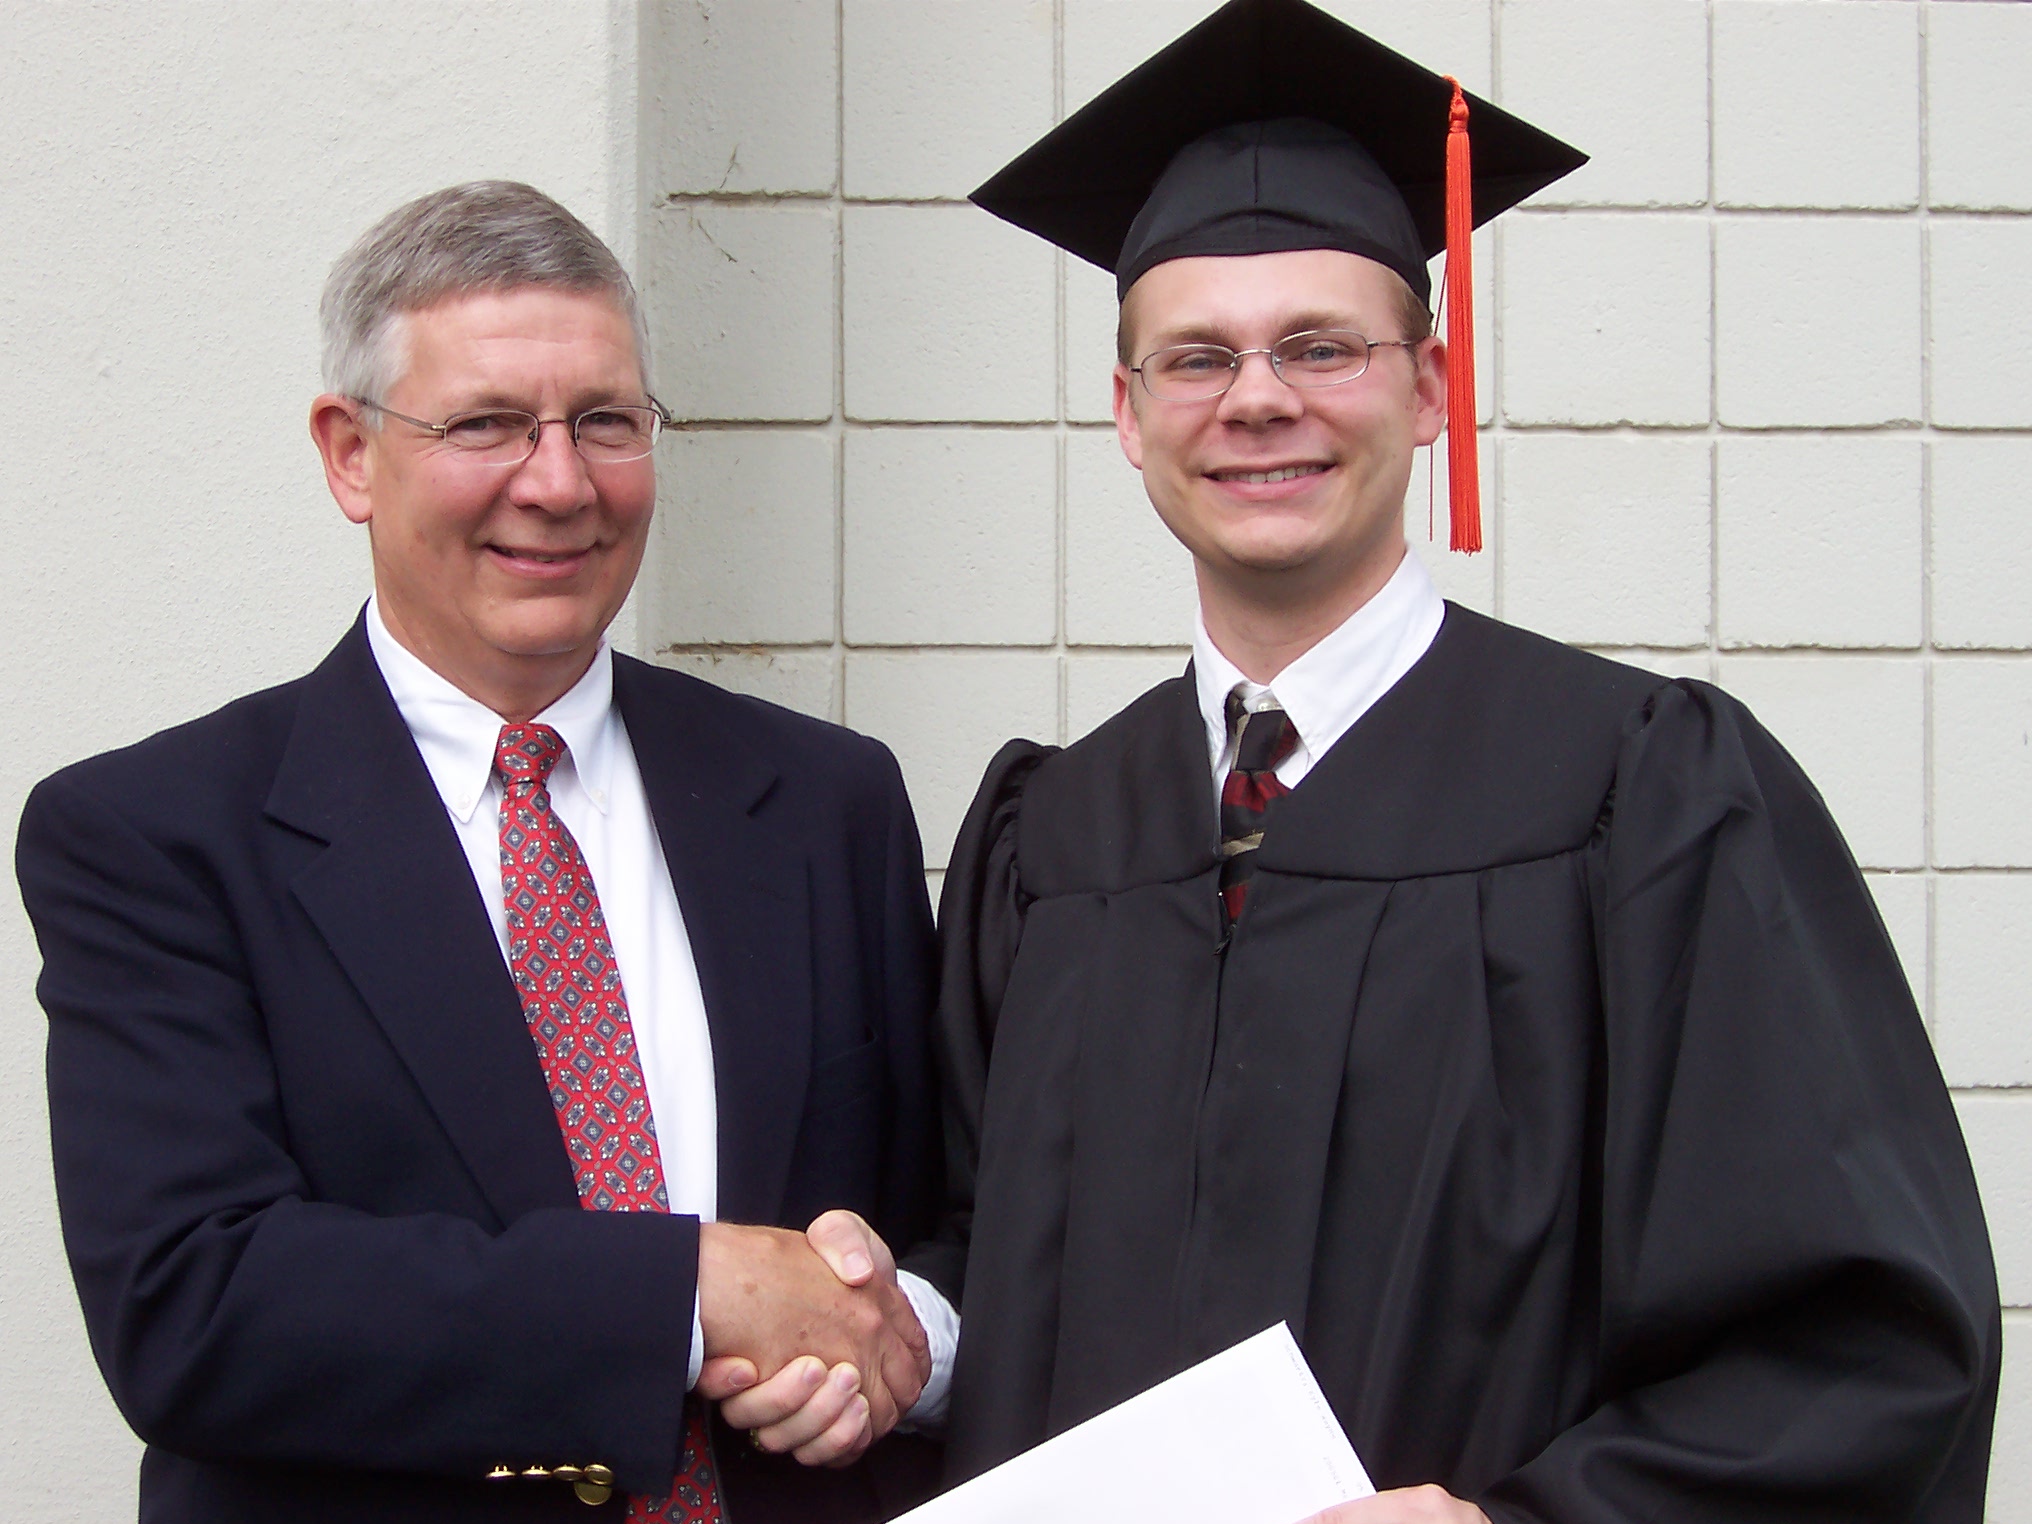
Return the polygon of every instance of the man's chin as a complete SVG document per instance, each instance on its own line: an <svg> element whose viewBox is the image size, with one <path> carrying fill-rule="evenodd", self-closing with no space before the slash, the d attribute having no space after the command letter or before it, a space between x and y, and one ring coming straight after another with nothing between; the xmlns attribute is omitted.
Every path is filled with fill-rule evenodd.
<svg viewBox="0 0 2032 1524"><path fill-rule="evenodd" d="M560 659L596 646L610 621L594 611L569 608L536 608L519 609L516 616L491 622L479 632L486 644L505 657L535 662Z"/></svg>
<svg viewBox="0 0 2032 1524"><path fill-rule="evenodd" d="M1250 577L1285 575L1303 570L1321 560L1327 553L1325 548L1311 542L1300 544L1271 541L1222 546L1223 558L1237 574Z"/></svg>

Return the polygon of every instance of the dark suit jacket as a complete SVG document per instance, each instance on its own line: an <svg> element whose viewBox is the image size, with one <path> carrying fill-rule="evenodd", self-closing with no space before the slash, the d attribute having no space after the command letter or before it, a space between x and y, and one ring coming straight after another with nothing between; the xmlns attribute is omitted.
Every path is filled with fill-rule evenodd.
<svg viewBox="0 0 2032 1524"><path fill-rule="evenodd" d="M141 1517L148 1522L586 1519L599 1517L559 1482L484 1481L493 1466L606 1463L626 1490L665 1492L677 1464L696 1268L695 1218L582 1211L521 1008L453 828L357 624L314 673L127 748L64 769L33 791L19 828L17 871L42 950L53 1154L65 1236L94 1351L120 1409L144 1440ZM917 835L894 760L878 742L616 655L614 685L693 945L710 1025L717 1089L720 1216L797 1227L832 1205L856 1208L898 1243L922 1229L933 1194L937 1136L925 1041L933 940ZM869 1469L819 1473L755 1455L722 1427L715 1438L732 1520L870 1518L900 1502Z"/></svg>

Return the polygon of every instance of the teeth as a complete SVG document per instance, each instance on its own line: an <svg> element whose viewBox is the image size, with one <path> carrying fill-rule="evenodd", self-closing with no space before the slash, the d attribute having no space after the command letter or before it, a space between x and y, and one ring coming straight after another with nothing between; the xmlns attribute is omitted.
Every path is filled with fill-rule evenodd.
<svg viewBox="0 0 2032 1524"><path fill-rule="evenodd" d="M1269 472L1227 472L1215 473L1218 480L1263 484L1286 481L1323 472L1327 468L1319 465L1310 465L1282 469Z"/></svg>

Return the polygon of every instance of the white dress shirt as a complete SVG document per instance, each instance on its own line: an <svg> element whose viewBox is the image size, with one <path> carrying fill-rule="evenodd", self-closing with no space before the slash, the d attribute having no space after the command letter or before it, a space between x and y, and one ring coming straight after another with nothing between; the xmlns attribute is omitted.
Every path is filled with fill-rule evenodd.
<svg viewBox="0 0 2032 1524"><path fill-rule="evenodd" d="M579 846L598 892L621 975L654 1124L671 1212L714 1221L717 1202L717 1117L711 1034L691 945L625 725L612 700L612 655L605 641L577 684L534 718L557 731L567 747L548 780L553 807ZM370 648L458 834L505 962L508 944L499 855L499 811L504 791L493 764L502 718L443 678L395 639L370 598L365 619ZM936 1422L943 1414L957 1340L957 1314L929 1284L906 1273L900 1280L932 1343L934 1373L911 1416L917 1424ZM696 1383L703 1361L703 1338L695 1299L689 1385Z"/></svg>
<svg viewBox="0 0 2032 1524"><path fill-rule="evenodd" d="M1444 620L1445 607L1421 561L1409 551L1384 587L1337 628L1285 667L1269 686L1251 682L1214 646L1202 616L1196 616L1193 649L1196 695L1205 726L1217 806L1224 779L1234 761L1225 708L1228 693L1238 691L1251 713L1266 707L1283 707L1299 737L1296 747L1274 771L1286 787L1295 787L1317 762L1428 651Z"/></svg>

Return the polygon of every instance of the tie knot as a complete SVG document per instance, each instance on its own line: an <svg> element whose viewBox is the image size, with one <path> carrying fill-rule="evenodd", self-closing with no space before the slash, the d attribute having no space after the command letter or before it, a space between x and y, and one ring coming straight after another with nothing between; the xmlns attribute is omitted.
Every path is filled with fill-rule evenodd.
<svg viewBox="0 0 2032 1524"><path fill-rule="evenodd" d="M1226 709L1230 735L1236 746L1234 770L1247 773L1272 771L1291 755L1297 744L1298 734L1287 713L1273 704L1254 711L1247 710L1238 690L1227 695Z"/></svg>
<svg viewBox="0 0 2032 1524"><path fill-rule="evenodd" d="M507 785L544 786L566 748L561 736L549 726L526 723L503 725L497 740L494 764Z"/></svg>

